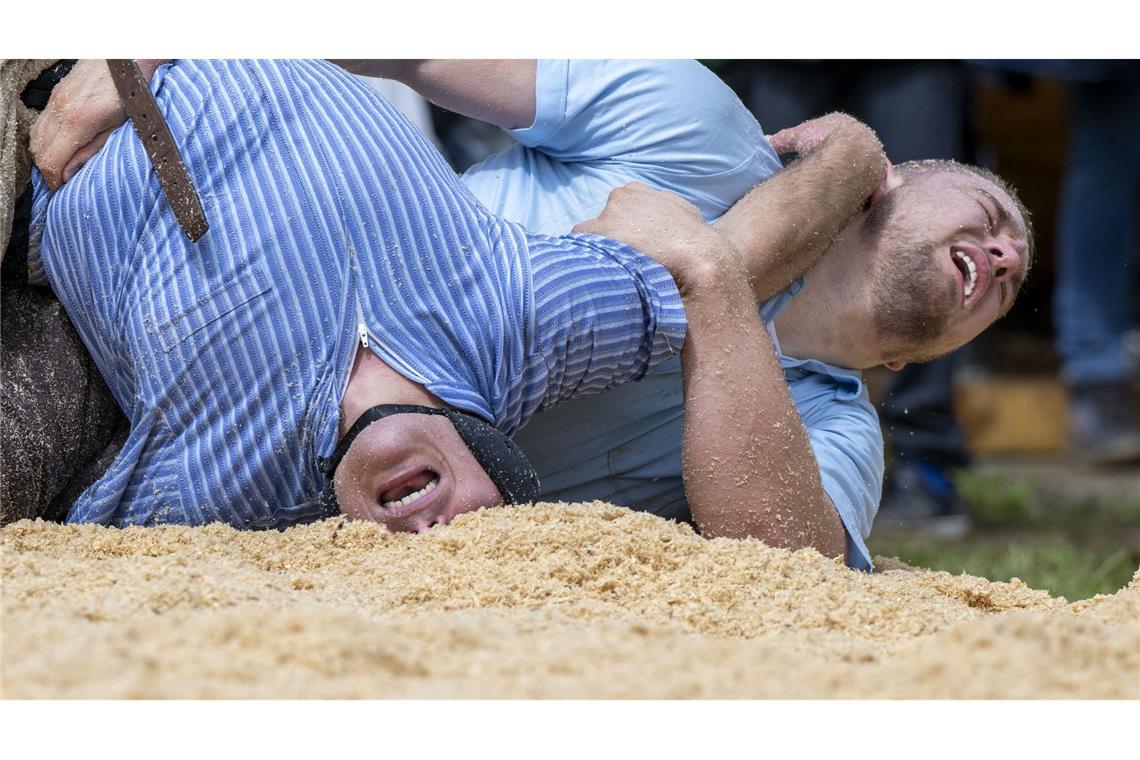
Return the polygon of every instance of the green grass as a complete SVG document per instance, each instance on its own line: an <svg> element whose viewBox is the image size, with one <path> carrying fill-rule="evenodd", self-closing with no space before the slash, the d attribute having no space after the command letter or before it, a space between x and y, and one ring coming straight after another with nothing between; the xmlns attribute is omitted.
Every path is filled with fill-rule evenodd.
<svg viewBox="0 0 1140 760"><path fill-rule="evenodd" d="M1100 475L1081 474L1082 487L1063 492L1046 482L1035 482L1033 474L991 465L960 472L954 476L955 485L973 517L980 523L989 525L1024 524L1075 527L1105 523L1132 523L1140 526L1140 492L1133 477L1120 486L1119 478L1129 476L1127 470L1107 471ZM1104 488L1106 482L1117 481L1117 485ZM1060 465L1058 471L1066 472L1066 466ZM1098 481L1102 484L1100 490L1094 486Z"/></svg>
<svg viewBox="0 0 1140 760"><path fill-rule="evenodd" d="M1009 477L997 472L964 471L955 476L955 484L963 501L967 504L972 516L982 523L1037 522L1047 518L1036 489L1025 479Z"/></svg>
<svg viewBox="0 0 1140 760"><path fill-rule="evenodd" d="M1058 533L1038 534L1034 533L1012 534L1003 529L997 536L981 532L961 541L939 543L912 539L870 540L872 554L898 557L909 564L958 574L962 572L1004 582L1017 577L1031 587L1045 590L1072 601L1088 598L1097 594L1112 594L1128 583L1140 563L1140 549L1105 546L1096 541L1092 546L1087 540L1074 540Z"/></svg>
<svg viewBox="0 0 1140 760"><path fill-rule="evenodd" d="M954 481L976 525L969 537L952 542L872 535L869 544L872 554L897 557L912 565L1006 581L1016 576L1029 585L1073 601L1099 594L1112 594L1129 582L1140 563L1140 496L1126 472L1089 473L1059 459L1055 467L1034 469L993 462L959 474Z"/></svg>

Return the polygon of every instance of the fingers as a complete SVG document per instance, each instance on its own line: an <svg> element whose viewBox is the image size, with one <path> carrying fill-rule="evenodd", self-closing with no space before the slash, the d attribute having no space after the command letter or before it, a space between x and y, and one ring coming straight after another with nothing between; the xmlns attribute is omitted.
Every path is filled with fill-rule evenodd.
<svg viewBox="0 0 1140 760"><path fill-rule="evenodd" d="M64 143L53 140L46 149L41 150L39 154L33 153L37 164L43 174L45 181L52 190L58 190L63 181L63 163L69 159L70 150Z"/></svg>
<svg viewBox="0 0 1140 760"><path fill-rule="evenodd" d="M68 132L63 124L57 124L53 130L49 127L48 134L38 146L32 148L32 154L47 183L52 190L57 190L62 184L64 180L64 169L75 153L78 147L73 138L68 137Z"/></svg>
<svg viewBox="0 0 1140 760"><path fill-rule="evenodd" d="M62 171L62 182L66 183L92 157L99 151L109 138L114 129L107 129L102 132L91 142L79 149L68 161Z"/></svg>
<svg viewBox="0 0 1140 760"><path fill-rule="evenodd" d="M876 186L868 200L866 205L873 206L881 202L885 195L890 191L901 185L903 181L901 176L895 171L894 166L887 158L885 174L883 181Z"/></svg>
<svg viewBox="0 0 1140 760"><path fill-rule="evenodd" d="M57 85L44 111L32 126L30 146L31 154L50 188L57 189L102 146L110 132L127 119L104 60L82 60L77 63L71 72Z"/></svg>
<svg viewBox="0 0 1140 760"><path fill-rule="evenodd" d="M574 226L571 230L572 233L577 234L587 233L598 234L598 232L600 221L597 217L580 223Z"/></svg>
<svg viewBox="0 0 1140 760"><path fill-rule="evenodd" d="M613 189L609 193L606 204L598 217L578 223L571 229L571 233L588 233L613 236L615 228L613 224L615 217L620 220L628 207L637 203L637 197L645 193L655 192L642 183L633 182Z"/></svg>
<svg viewBox="0 0 1140 760"><path fill-rule="evenodd" d="M774 152L778 155L793 153L797 151L795 146L797 142L794 127L784 129L769 137L769 142Z"/></svg>
<svg viewBox="0 0 1140 760"><path fill-rule="evenodd" d="M33 122L30 132L29 149L49 186L54 190L61 184L62 166L67 157L62 155L61 145L55 141L62 126L58 101L52 100L45 111Z"/></svg>
<svg viewBox="0 0 1140 760"><path fill-rule="evenodd" d="M769 141L774 151L779 155L794 153L804 154L816 148L835 131L859 123L852 117L839 111L808 120L783 130L770 137Z"/></svg>

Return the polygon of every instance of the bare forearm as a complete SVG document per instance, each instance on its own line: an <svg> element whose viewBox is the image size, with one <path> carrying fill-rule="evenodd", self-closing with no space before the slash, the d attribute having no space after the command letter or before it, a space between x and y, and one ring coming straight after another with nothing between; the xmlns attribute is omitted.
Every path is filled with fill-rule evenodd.
<svg viewBox="0 0 1140 760"><path fill-rule="evenodd" d="M339 59L332 61L354 74L394 79L405 84L436 105L466 116L486 121L506 129L529 127L534 121L536 105L535 95L536 61L523 59L473 60L450 59L400 60Z"/></svg>
<svg viewBox="0 0 1140 760"><path fill-rule="evenodd" d="M817 464L768 335L759 316L744 261L727 236L705 224L697 208L674 194L634 183L612 192L599 218L578 224L574 230L610 236L635 246L665 266L676 280L686 310L688 329L681 357L684 399L683 474L687 499L702 533L710 536L757 537L772 545L796 548L811 546L831 557L845 553L845 533L834 508L821 485Z"/></svg>
<svg viewBox="0 0 1140 760"><path fill-rule="evenodd" d="M753 288L758 298L765 299L780 291L809 268L839 232L860 210L886 176L887 159L874 132L856 120L847 117L817 146L790 166L755 188L733 206L717 223L717 228L733 240L743 256L752 278Z"/></svg>
<svg viewBox="0 0 1140 760"><path fill-rule="evenodd" d="M682 290L689 326L682 354L684 393L683 473L686 493L694 517L704 536L757 537L767 544L795 549L812 546L828 557L844 555L845 533L834 507L822 487L817 464L768 335L756 311L754 300L738 263L736 272L722 271L706 279L701 286Z"/></svg>
<svg viewBox="0 0 1140 760"><path fill-rule="evenodd" d="M356 75L391 79L402 81L409 75L409 71L423 61L408 59L330 59L331 62Z"/></svg>

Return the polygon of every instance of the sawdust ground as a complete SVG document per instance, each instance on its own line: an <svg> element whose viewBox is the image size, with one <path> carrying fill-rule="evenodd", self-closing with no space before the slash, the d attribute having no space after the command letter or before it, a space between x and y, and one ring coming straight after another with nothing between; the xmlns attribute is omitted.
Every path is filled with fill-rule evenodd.
<svg viewBox="0 0 1140 760"><path fill-rule="evenodd" d="M482 510L421 536L391 534L374 525L332 520L283 532L242 532L216 526L114 529L23 521L0 530L3 580L0 674L4 697L265 697L642 697L646 698L817 697L1140 697L1140 573L1118 594L1074 603L1025 586L917 569L879 558L874 576L854 572L811 551L792 553L749 541L703 540L686 527L603 503Z"/></svg>

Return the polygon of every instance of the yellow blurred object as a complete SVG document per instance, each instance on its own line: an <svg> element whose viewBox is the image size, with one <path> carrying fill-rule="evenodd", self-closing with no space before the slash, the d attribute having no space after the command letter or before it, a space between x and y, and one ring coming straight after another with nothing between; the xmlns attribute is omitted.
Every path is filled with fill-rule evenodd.
<svg viewBox="0 0 1140 760"><path fill-rule="evenodd" d="M1063 384L1057 378L1031 378L1007 376L992 376L958 381L955 390L955 407L956 415L965 432L968 450L977 455L1058 453L1065 448L1067 439L1066 413L1067 395Z"/></svg>

